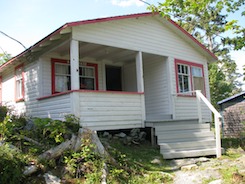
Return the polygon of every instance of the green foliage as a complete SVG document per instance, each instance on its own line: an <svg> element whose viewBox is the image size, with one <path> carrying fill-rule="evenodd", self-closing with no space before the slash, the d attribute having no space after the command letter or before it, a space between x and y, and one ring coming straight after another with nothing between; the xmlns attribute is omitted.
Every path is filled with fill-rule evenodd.
<svg viewBox="0 0 245 184"><path fill-rule="evenodd" d="M24 135L28 135L33 137L37 140L42 143L53 145L59 144L63 142L64 142L65 138L70 137L73 132L78 132L79 126L78 121L79 123L79 119L74 116L70 115L63 121L57 120L53 120L49 118L35 118L34 121L34 130L30 132L26 131L22 131Z"/></svg>
<svg viewBox="0 0 245 184"><path fill-rule="evenodd" d="M25 158L18 150L11 148L6 144L1 146L0 147L0 183L5 183L14 184L24 182L23 170L26 163L26 159Z"/></svg>
<svg viewBox="0 0 245 184"><path fill-rule="evenodd" d="M0 122L2 122L6 116L8 111L8 108L5 106L0 106Z"/></svg>
<svg viewBox="0 0 245 184"><path fill-rule="evenodd" d="M69 151L65 154L63 163L64 162L66 165L66 169L68 173L66 176L67 179L72 178L86 178L86 183L100 183L101 172L102 166L104 162L104 159L99 156L94 150L96 145L92 144L91 145L91 140L85 137L82 141L81 149L79 152Z"/></svg>
<svg viewBox="0 0 245 184"><path fill-rule="evenodd" d="M11 59L11 55L6 53L0 53L0 65L4 64L6 62L10 59Z"/></svg>

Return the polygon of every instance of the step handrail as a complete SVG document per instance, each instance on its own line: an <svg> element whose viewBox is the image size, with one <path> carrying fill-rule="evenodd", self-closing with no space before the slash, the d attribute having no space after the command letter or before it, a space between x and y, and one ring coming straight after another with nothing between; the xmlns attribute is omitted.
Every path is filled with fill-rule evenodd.
<svg viewBox="0 0 245 184"><path fill-rule="evenodd" d="M216 156L217 158L221 157L221 143L220 132L221 120L222 116L221 115L214 107L209 101L201 92L201 90L196 90L195 93L196 93L198 109L199 119L199 123L201 120L201 116L202 118L201 111L201 105L200 101L202 100L205 104L211 111L214 115L215 127L216 147Z"/></svg>

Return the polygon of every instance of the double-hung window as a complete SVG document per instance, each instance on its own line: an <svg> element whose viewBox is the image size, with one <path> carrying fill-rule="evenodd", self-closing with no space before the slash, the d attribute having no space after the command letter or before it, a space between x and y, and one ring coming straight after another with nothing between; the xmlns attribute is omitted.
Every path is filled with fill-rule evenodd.
<svg viewBox="0 0 245 184"><path fill-rule="evenodd" d="M24 70L23 65L21 65L15 68L15 91L16 101L19 101L24 100Z"/></svg>
<svg viewBox="0 0 245 184"><path fill-rule="evenodd" d="M52 92L55 93L64 92L70 90L71 90L71 79L70 66L69 61L54 59L52 59L52 72L53 70L52 79L53 82L52 87ZM97 64L85 63L80 63L79 70L79 83L80 89L91 90L96 90L98 86L97 81L98 83L97 74Z"/></svg>
<svg viewBox="0 0 245 184"><path fill-rule="evenodd" d="M182 93L188 95L192 95L191 91L197 90L201 90L204 95L205 93L204 75L203 72L203 65L195 63L179 60L175 60L176 74L176 79L177 93Z"/></svg>

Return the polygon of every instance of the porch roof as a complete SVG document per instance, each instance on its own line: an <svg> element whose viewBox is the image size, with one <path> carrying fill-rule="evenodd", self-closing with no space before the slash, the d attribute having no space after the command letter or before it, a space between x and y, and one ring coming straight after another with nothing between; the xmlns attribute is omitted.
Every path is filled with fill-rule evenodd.
<svg viewBox="0 0 245 184"><path fill-rule="evenodd" d="M71 33L71 29L72 27L84 25L89 24L94 24L102 22L112 21L126 19L134 18L151 16L157 19L165 25L167 26L196 48L207 57L210 62L216 61L217 57L209 50L185 30L172 20L161 17L158 13L154 13L148 12L147 13L131 14L127 15L102 18L87 20L80 21L67 23L57 29L53 32L48 35L35 44L24 51L18 55L14 57L7 62L0 66L0 72L6 67L11 64L16 63L14 62L18 61L24 57L30 57L32 52L33 53L43 50L43 49L48 47L51 43L60 41L65 40L68 36L66 34Z"/></svg>

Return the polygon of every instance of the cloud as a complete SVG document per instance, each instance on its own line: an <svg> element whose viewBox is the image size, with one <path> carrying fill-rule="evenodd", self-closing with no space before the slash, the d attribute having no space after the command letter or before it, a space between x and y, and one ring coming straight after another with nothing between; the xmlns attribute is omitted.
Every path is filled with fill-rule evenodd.
<svg viewBox="0 0 245 184"><path fill-rule="evenodd" d="M139 7L139 6L143 6L145 4L139 0L111 0L112 5L124 7L133 6L135 5Z"/></svg>

